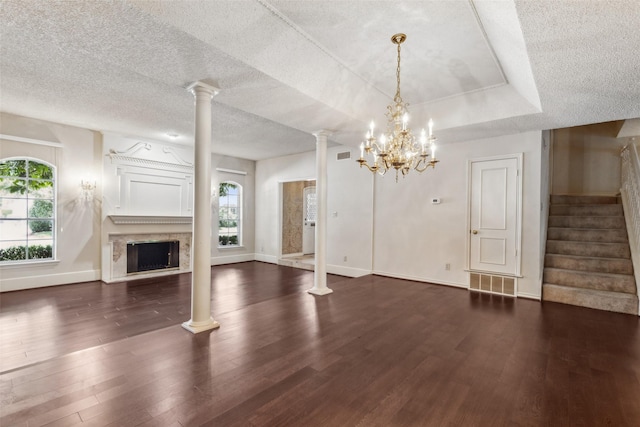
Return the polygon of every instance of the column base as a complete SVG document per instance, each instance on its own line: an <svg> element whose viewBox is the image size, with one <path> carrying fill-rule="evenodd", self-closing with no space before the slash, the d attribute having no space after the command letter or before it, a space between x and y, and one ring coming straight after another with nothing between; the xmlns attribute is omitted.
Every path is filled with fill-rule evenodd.
<svg viewBox="0 0 640 427"><path fill-rule="evenodd" d="M333 293L333 290L327 287L323 288L312 288L307 291L309 293L314 295L321 296Z"/></svg>
<svg viewBox="0 0 640 427"><path fill-rule="evenodd" d="M220 324L211 317L208 321L200 322L194 322L190 320L181 324L183 328L195 334L202 332L219 328Z"/></svg>

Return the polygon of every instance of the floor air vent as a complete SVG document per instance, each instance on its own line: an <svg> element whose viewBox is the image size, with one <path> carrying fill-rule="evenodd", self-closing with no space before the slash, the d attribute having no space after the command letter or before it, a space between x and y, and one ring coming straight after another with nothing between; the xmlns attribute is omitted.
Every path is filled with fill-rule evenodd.
<svg viewBox="0 0 640 427"><path fill-rule="evenodd" d="M485 273L480 273L470 272L470 290L493 293L511 296L516 296L516 279L512 277L508 277Z"/></svg>
<svg viewBox="0 0 640 427"><path fill-rule="evenodd" d="M351 152L348 151L346 152L337 153L337 160L339 160L350 159L351 155Z"/></svg>

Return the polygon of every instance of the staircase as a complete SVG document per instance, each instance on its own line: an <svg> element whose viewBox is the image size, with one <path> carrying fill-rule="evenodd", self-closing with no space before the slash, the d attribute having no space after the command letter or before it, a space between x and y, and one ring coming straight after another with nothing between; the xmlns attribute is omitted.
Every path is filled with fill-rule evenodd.
<svg viewBox="0 0 640 427"><path fill-rule="evenodd" d="M608 196L551 196L543 285L543 301L550 301L622 313L638 315L638 300L623 210L618 197Z"/></svg>

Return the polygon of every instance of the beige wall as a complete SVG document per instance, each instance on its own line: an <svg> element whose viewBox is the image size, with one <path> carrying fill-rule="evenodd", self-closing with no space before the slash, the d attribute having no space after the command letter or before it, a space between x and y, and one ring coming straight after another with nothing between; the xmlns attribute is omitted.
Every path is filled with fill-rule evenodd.
<svg viewBox="0 0 640 427"><path fill-rule="evenodd" d="M242 246L218 246L218 206L217 197L214 201L215 208L212 212L212 265L253 260L255 250L254 246L255 238L255 161L234 157L212 154L212 189L218 189L220 182L230 181L240 184L242 188ZM228 172L235 171L242 173Z"/></svg>
<svg viewBox="0 0 640 427"><path fill-rule="evenodd" d="M45 161L54 165L57 171L56 244L56 260L20 265L0 265L0 292L96 280L102 277L103 252L101 245L108 244L107 236L114 224L105 216L116 212L110 212L110 199L104 195L109 193L111 183L105 177L103 169L109 138L96 131L7 114L0 112L0 134L10 136L0 140L0 159L12 157L29 157ZM220 181L234 181L243 186L243 243L241 247L218 248L216 236L212 242L211 264L217 264L254 260L255 224L255 161L212 154L212 188L216 188ZM98 184L92 200L85 200L81 194L80 181L88 178ZM147 231L153 226L148 224L124 225L122 231L143 232ZM192 147L175 146L174 150L186 159L192 159ZM213 220L212 235L217 236L217 208L212 208ZM175 225L179 232L191 232L191 224ZM170 144L156 142L162 147ZM132 137L136 142L140 138Z"/></svg>
<svg viewBox="0 0 640 427"><path fill-rule="evenodd" d="M26 139L22 141L12 140L8 137L0 141L0 158L17 157L29 157L49 162L55 166L57 174L56 239L56 260L32 263L24 265L10 265L0 266L0 291L6 291L94 280L100 279L100 241L101 165L102 139L99 133L89 130L2 113L0 117L0 134ZM97 187L93 200L85 200L82 196L80 185L81 180L88 178L95 180ZM52 145L43 145L43 141L52 143Z"/></svg>
<svg viewBox="0 0 640 427"><path fill-rule="evenodd" d="M599 124L553 130L553 175L552 194L613 195L618 194L620 187L620 159L619 152L625 142L624 138L616 138L620 125L617 121Z"/></svg>

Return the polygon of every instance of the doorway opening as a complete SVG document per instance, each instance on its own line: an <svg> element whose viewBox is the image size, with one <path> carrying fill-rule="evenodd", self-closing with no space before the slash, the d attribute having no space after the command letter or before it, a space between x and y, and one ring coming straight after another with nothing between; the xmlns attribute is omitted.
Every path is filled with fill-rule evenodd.
<svg viewBox="0 0 640 427"><path fill-rule="evenodd" d="M278 264L310 270L315 268L315 237L316 215L316 180L302 180L300 181L286 182L282 183L282 195L281 254Z"/></svg>

